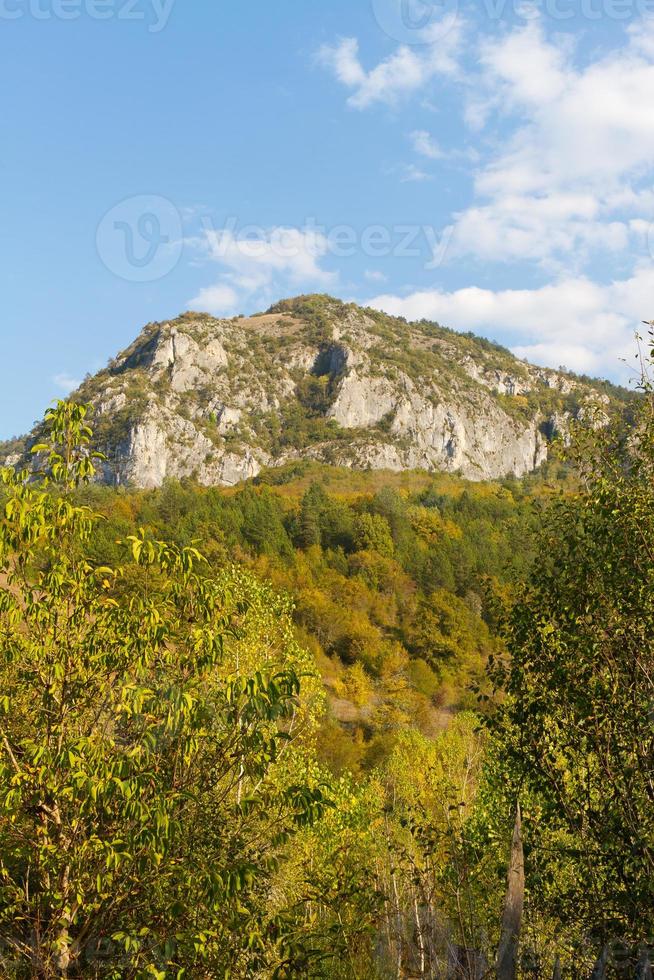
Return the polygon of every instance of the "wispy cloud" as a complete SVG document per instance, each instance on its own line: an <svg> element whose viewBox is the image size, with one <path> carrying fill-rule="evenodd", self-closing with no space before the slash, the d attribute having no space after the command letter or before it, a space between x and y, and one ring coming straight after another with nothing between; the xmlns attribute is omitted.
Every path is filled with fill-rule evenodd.
<svg viewBox="0 0 654 980"><path fill-rule="evenodd" d="M55 375L52 379L53 383L65 394L69 394L80 386L81 381L75 378L66 372L62 372Z"/></svg>
<svg viewBox="0 0 654 980"><path fill-rule="evenodd" d="M202 288L196 296L189 301L188 306L194 310L206 312L216 315L227 315L235 312L239 305L239 294L234 288L225 284L218 284Z"/></svg>
<svg viewBox="0 0 654 980"><path fill-rule="evenodd" d="M415 152L430 159L435 160L442 159L445 155L429 132L422 130L416 130L411 135L411 139Z"/></svg>
<svg viewBox="0 0 654 980"><path fill-rule="evenodd" d="M425 33L425 44L413 48L402 44L386 59L367 71L363 67L359 55L359 41L355 38L344 38L334 45L325 45L318 52L318 61L331 72L342 85L353 90L347 101L352 108L364 109L376 103L394 105L401 99L423 89L426 84L437 75L454 75L458 67L457 59L461 37L461 24L456 24L446 36L430 43L429 33Z"/></svg>
<svg viewBox="0 0 654 980"><path fill-rule="evenodd" d="M240 236L231 229L207 230L198 238L190 241L205 257L220 266L220 280L202 289L188 304L192 308L222 313L235 311L240 304L256 302L264 303L277 293L311 284L325 287L336 284L336 274L322 267L321 262L328 254L330 248L324 233L308 228L275 227L270 229L260 229L256 237Z"/></svg>
<svg viewBox="0 0 654 980"><path fill-rule="evenodd" d="M409 164L404 166L400 170L400 181L404 183L407 182L417 182L432 180L432 176L414 164Z"/></svg>
<svg viewBox="0 0 654 980"><path fill-rule="evenodd" d="M379 270L370 269L366 269L364 273L365 278L369 281L374 282L382 282L386 281L386 276Z"/></svg>

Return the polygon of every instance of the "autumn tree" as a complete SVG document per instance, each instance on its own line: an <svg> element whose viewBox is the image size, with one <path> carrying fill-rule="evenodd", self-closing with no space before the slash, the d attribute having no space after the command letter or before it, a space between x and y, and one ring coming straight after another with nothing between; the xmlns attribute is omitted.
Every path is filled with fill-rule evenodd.
<svg viewBox="0 0 654 980"><path fill-rule="evenodd" d="M94 474L86 407L62 402L46 415L47 442L34 448L42 472L3 470L5 498L0 531L0 968L4 977L197 977L307 974L311 945L290 920L274 878L290 839L322 812L326 800L308 761L294 756L296 740L310 722L310 708L300 695L300 675L308 669L292 639L288 617L248 575L218 578L205 574L200 553L134 534L125 543L125 562L119 567L99 566L87 558L87 547L100 518L75 500L73 490ZM258 646L247 622L256 607Z"/></svg>
<svg viewBox="0 0 654 980"><path fill-rule="evenodd" d="M611 939L633 946L652 937L654 901L654 395L646 379L642 408L632 426L622 422L579 432L572 456L581 480L578 493L563 495L547 512L532 573L507 614L503 629L509 657L493 661L490 674L503 699L491 720L500 770L508 780L508 791L525 801L525 826L533 901L564 924L579 924L598 946Z"/></svg>

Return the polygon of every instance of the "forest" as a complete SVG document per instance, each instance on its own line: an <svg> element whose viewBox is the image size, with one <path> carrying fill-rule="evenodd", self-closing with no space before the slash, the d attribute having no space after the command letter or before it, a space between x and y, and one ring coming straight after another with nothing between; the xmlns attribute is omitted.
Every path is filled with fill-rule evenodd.
<svg viewBox="0 0 654 980"><path fill-rule="evenodd" d="M650 950L654 937L654 398L647 385L634 420L577 431L573 443L533 476L485 484L429 473L354 472L305 461L290 465L228 490L170 481L158 490L109 489L96 483L93 419L87 405L62 400L45 414L46 440L32 448L33 467L2 470L0 549L0 971L8 978L459 978L651 978Z"/></svg>

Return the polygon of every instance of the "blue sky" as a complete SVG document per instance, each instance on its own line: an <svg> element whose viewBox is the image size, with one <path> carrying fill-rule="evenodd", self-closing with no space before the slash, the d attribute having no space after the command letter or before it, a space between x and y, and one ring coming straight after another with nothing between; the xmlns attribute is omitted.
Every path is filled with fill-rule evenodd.
<svg viewBox="0 0 654 980"><path fill-rule="evenodd" d="M147 321L170 318L191 307L222 315L260 310L284 295L323 290L412 318L424 316L498 339L535 362L624 379L630 374L619 358L633 352L633 334L641 319L654 318L654 0L333 0L329 4L306 0L230 4L194 0L0 0L1 187L0 259L3 276L0 376L0 438L26 430L50 402L129 343Z"/></svg>

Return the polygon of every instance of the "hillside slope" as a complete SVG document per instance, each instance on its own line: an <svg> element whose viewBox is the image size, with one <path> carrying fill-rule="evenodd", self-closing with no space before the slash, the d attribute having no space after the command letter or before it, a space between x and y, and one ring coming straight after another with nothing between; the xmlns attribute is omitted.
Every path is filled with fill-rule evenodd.
<svg viewBox="0 0 654 980"><path fill-rule="evenodd" d="M264 314L220 321L202 313L186 313L173 321L147 325L136 340L101 372L86 380L73 397L94 403L96 410L95 426L99 447L107 454L104 481L154 488L168 477L193 477L201 483L230 485L256 475L263 467L283 465L301 457L363 469L420 469L458 473L473 480L529 473L547 458L549 442L554 435L566 431L571 419L607 411L610 402L628 399L627 391L521 362L499 345L426 322L411 323L324 296L309 296L283 301ZM17 459L16 445L4 449L7 462Z"/></svg>

